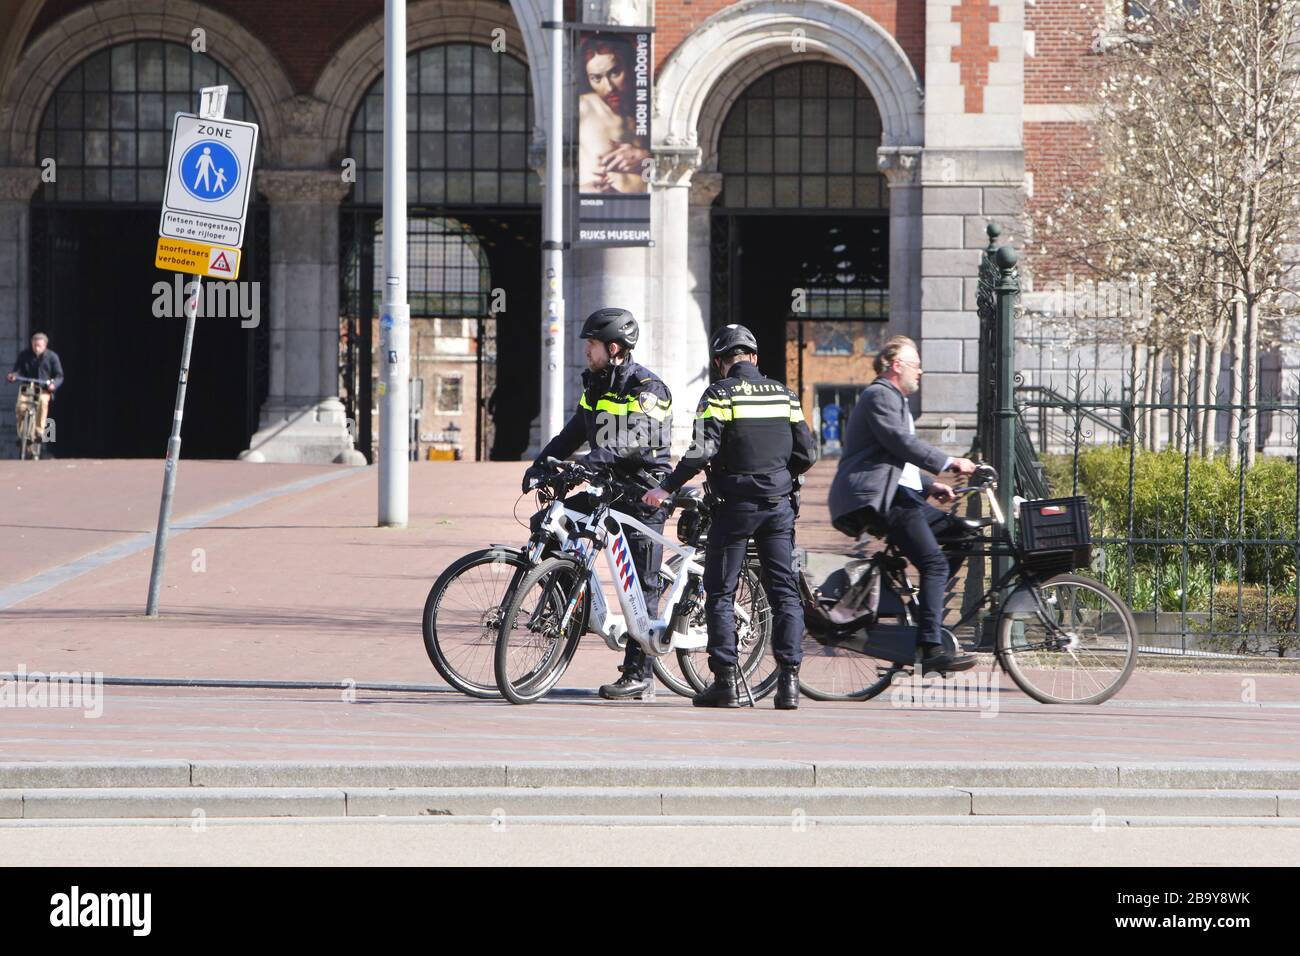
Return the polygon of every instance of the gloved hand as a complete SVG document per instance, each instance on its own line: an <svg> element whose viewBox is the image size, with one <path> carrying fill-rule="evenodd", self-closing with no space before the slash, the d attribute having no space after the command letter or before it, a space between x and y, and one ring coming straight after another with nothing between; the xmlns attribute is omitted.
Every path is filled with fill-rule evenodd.
<svg viewBox="0 0 1300 956"><path fill-rule="evenodd" d="M532 490L532 486L535 481L539 481L547 475L547 469L539 464L533 464L525 471L522 482L522 490L525 494Z"/></svg>

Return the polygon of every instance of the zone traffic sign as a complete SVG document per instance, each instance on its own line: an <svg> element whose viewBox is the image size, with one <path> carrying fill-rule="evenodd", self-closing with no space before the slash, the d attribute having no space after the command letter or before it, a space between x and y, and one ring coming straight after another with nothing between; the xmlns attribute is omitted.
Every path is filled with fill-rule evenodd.
<svg viewBox="0 0 1300 956"><path fill-rule="evenodd" d="M237 249L242 247L258 134L257 124L178 113L175 119L159 233L160 237L205 245Z"/></svg>

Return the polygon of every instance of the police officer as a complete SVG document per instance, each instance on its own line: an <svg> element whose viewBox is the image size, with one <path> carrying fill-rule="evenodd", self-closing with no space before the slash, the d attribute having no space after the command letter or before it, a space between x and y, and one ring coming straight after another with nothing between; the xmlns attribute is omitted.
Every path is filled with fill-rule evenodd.
<svg viewBox="0 0 1300 956"><path fill-rule="evenodd" d="M589 315L581 331L588 368L582 375L583 390L577 411L541 452L534 464L524 474L523 489L526 493L546 471L539 463L547 457L566 458L587 441L591 451L584 460L588 465L608 467L620 479L640 482L640 489L658 482L670 471L671 393L662 380L648 369L632 360L631 354L639 339L639 325L630 311L619 308L602 308ZM628 637L620 679L599 689L600 696L611 700L653 699L654 677L641 645ZM661 585L659 575L663 547L630 527L624 530L651 618L657 617ZM657 532L662 532L667 513L661 503L647 508L635 493L615 499L613 507L632 515ZM589 495L579 494L566 501L573 510L589 511L593 504Z"/></svg>
<svg viewBox="0 0 1300 956"><path fill-rule="evenodd" d="M642 498L647 505L657 506L703 468L707 468L711 490L721 499L709 531L704 572L709 660L715 681L692 700L696 706L735 707L739 705L734 599L749 539L756 541L765 586L774 614L773 648L780 669L775 704L778 709L797 709L804 623L797 580L792 566L795 518L792 500L795 478L816 462L816 451L796 393L758 371L756 338L746 327L734 324L719 329L709 343L714 366L722 377L705 391L697 408L693 445L668 478Z"/></svg>

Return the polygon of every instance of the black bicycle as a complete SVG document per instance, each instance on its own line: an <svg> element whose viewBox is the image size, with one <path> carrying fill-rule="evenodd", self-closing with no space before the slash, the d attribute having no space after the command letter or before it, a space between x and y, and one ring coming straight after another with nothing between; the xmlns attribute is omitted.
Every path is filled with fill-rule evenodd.
<svg viewBox="0 0 1300 956"><path fill-rule="evenodd" d="M990 605L995 605L995 660L1025 693L1044 704L1099 704L1122 689L1137 661L1137 628L1131 611L1117 595L1093 578L1069 572L1089 566L1091 550L1085 497L1021 502L1019 540L1012 539L996 496L998 474L990 466L979 466L965 487L954 488L952 534L939 541L945 550L956 549L973 562L990 557L1010 558L1009 567L943 636L950 649L957 648L953 632L970 623ZM817 700L867 700L884 691L898 673L909 673L917 666L916 588L909 580L906 560L893 546L834 571L818 586L802 575L806 633L800 678L802 692ZM830 611L851 587L857 591L853 602L862 612L846 625L831 620ZM985 494L990 514L975 518L957 518L956 509L967 497Z"/></svg>

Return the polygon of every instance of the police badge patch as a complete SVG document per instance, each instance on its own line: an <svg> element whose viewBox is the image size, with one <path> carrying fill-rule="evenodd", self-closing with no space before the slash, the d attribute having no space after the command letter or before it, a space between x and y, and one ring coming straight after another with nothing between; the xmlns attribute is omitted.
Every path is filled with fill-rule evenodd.
<svg viewBox="0 0 1300 956"><path fill-rule="evenodd" d="M644 413L649 413L655 408L659 398L651 392L643 392L638 396L637 401Z"/></svg>

